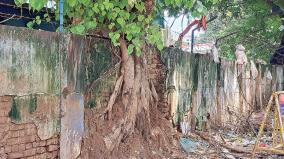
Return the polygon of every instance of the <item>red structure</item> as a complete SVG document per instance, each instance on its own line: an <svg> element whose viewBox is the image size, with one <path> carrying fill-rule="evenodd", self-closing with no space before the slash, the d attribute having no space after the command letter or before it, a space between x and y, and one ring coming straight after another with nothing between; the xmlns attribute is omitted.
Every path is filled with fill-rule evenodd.
<svg viewBox="0 0 284 159"><path fill-rule="evenodd" d="M202 27L205 31L207 27L206 24L206 16L201 16L203 17L199 20L195 20L188 25L182 33L180 33L178 40L179 43L181 43L183 38L190 30L194 25L197 25L197 28L200 29Z"/></svg>

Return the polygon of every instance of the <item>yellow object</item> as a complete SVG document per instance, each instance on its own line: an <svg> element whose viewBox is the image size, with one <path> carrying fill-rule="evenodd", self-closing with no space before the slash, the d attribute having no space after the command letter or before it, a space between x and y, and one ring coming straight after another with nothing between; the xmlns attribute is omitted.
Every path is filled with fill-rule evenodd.
<svg viewBox="0 0 284 159"><path fill-rule="evenodd" d="M259 151L264 151L268 153L275 154L280 154L284 155L284 132L282 118L281 118L279 102L278 100L279 94L284 94L284 91L280 91L272 94L267 106L266 111L259 130L255 145L254 146L252 154L252 158L255 158L255 154ZM273 101L275 101L275 105L273 123L273 130L272 134L273 142L271 147L260 147L260 145L259 147L261 135L262 136L265 125L269 112L270 112L273 105ZM280 141L278 140L278 136L280 136Z"/></svg>

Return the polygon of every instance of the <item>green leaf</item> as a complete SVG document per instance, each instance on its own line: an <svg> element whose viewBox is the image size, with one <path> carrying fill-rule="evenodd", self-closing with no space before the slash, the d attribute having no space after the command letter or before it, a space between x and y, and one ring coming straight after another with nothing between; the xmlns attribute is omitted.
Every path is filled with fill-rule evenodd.
<svg viewBox="0 0 284 159"><path fill-rule="evenodd" d="M113 13L109 14L110 18L108 19L116 19L118 14L116 13L118 12L111 12Z"/></svg>
<svg viewBox="0 0 284 159"><path fill-rule="evenodd" d="M86 30L93 29L95 29L97 25L96 21L89 21L85 23Z"/></svg>
<svg viewBox="0 0 284 159"><path fill-rule="evenodd" d="M46 22L50 22L52 20L49 18L50 17L46 18Z"/></svg>
<svg viewBox="0 0 284 159"><path fill-rule="evenodd" d="M212 0L213 5L214 4L216 4L220 1L218 0Z"/></svg>
<svg viewBox="0 0 284 159"><path fill-rule="evenodd" d="M132 54L134 47L134 46L135 45L132 44L128 45L127 51L128 49L128 54Z"/></svg>
<svg viewBox="0 0 284 159"><path fill-rule="evenodd" d="M32 9L33 7L33 9L38 11L41 10L43 8L47 1L48 0L30 0L29 3Z"/></svg>
<svg viewBox="0 0 284 159"><path fill-rule="evenodd" d="M145 7L143 2L139 2L141 3L137 3L136 2L135 7L141 14L145 9Z"/></svg>
<svg viewBox="0 0 284 159"><path fill-rule="evenodd" d="M102 11L101 14L103 16L107 15L106 14L106 11Z"/></svg>
<svg viewBox="0 0 284 159"><path fill-rule="evenodd" d="M145 20L148 25L152 20L152 17L150 16L148 16Z"/></svg>
<svg viewBox="0 0 284 159"><path fill-rule="evenodd" d="M88 17L92 17L94 15L94 11L92 10L88 10L87 15L88 13Z"/></svg>
<svg viewBox="0 0 284 159"><path fill-rule="evenodd" d="M196 7L197 11L201 13L203 11L204 7L201 1L197 1L197 3Z"/></svg>
<svg viewBox="0 0 284 159"><path fill-rule="evenodd" d="M44 16L44 18L48 17L48 13L45 13Z"/></svg>
<svg viewBox="0 0 284 159"><path fill-rule="evenodd" d="M99 8L103 11L105 8L103 4L99 4Z"/></svg>
<svg viewBox="0 0 284 159"><path fill-rule="evenodd" d="M77 3L77 0L67 0L68 3L70 7L74 7Z"/></svg>
<svg viewBox="0 0 284 159"><path fill-rule="evenodd" d="M117 32L111 32L110 31L109 36L112 42L115 46L118 46L119 45L118 40L120 38L120 34Z"/></svg>
<svg viewBox="0 0 284 159"><path fill-rule="evenodd" d="M141 51L140 46L135 46L136 54L138 56L140 56L142 52Z"/></svg>
<svg viewBox="0 0 284 159"><path fill-rule="evenodd" d="M175 0L176 5L179 6L182 4L182 0Z"/></svg>
<svg viewBox="0 0 284 159"><path fill-rule="evenodd" d="M70 28L70 30L71 32L75 34L83 34L85 31L85 27L81 24L73 26Z"/></svg>
<svg viewBox="0 0 284 159"><path fill-rule="evenodd" d="M108 27L110 30L114 28L113 27L116 25L113 23L112 23L108 25Z"/></svg>
<svg viewBox="0 0 284 159"><path fill-rule="evenodd" d="M189 9L193 8L193 6L195 2L196 1L188 1L186 4L187 9Z"/></svg>
<svg viewBox="0 0 284 159"><path fill-rule="evenodd" d="M103 3L105 8L108 10L113 8L115 6L113 4L107 1L104 1Z"/></svg>
<svg viewBox="0 0 284 159"><path fill-rule="evenodd" d="M201 15L201 13L196 10L195 9L192 13L192 16L195 17L200 17Z"/></svg>
<svg viewBox="0 0 284 159"><path fill-rule="evenodd" d="M98 3L94 3L92 9L95 13L99 13L100 11L98 5Z"/></svg>
<svg viewBox="0 0 284 159"><path fill-rule="evenodd" d="M128 3L131 8L133 8L134 5L136 0L128 0Z"/></svg>
<svg viewBox="0 0 284 159"><path fill-rule="evenodd" d="M36 19L36 24L40 25L41 23L41 19Z"/></svg>
<svg viewBox="0 0 284 159"><path fill-rule="evenodd" d="M143 15L139 15L138 17L138 21L140 21L140 22L144 20L145 18L145 16Z"/></svg>
<svg viewBox="0 0 284 159"><path fill-rule="evenodd" d="M25 0L14 0L15 4L18 6L20 6L25 3Z"/></svg>
<svg viewBox="0 0 284 159"><path fill-rule="evenodd" d="M80 1L84 6L88 6L90 4L90 0L80 0Z"/></svg>
<svg viewBox="0 0 284 159"><path fill-rule="evenodd" d="M27 27L31 29L33 27L34 23L31 21L27 23Z"/></svg>
<svg viewBox="0 0 284 159"><path fill-rule="evenodd" d="M135 46L136 47L140 47L141 45L141 39L140 41L139 37L137 37L133 39L132 42Z"/></svg>
<svg viewBox="0 0 284 159"><path fill-rule="evenodd" d="M171 4L172 0L165 0L165 3L167 6Z"/></svg>
<svg viewBox="0 0 284 159"><path fill-rule="evenodd" d="M132 34L127 34L126 37L127 40L130 41L131 41L133 37Z"/></svg>
<svg viewBox="0 0 284 159"><path fill-rule="evenodd" d="M121 25L122 27L125 26L125 20L122 18L117 18L117 23Z"/></svg>
<svg viewBox="0 0 284 159"><path fill-rule="evenodd" d="M160 42L157 44L157 48L161 51L164 47L162 42Z"/></svg>

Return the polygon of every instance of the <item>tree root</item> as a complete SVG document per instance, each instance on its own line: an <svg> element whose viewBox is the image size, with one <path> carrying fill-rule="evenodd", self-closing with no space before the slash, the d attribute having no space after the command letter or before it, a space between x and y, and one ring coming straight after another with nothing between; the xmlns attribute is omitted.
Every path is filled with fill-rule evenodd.
<svg viewBox="0 0 284 159"><path fill-rule="evenodd" d="M112 109L117 97L120 93L122 87L123 79L124 78L123 75L121 75L116 82L112 95L111 95L106 109L104 113L105 114L107 114L107 118L108 120L111 119L112 111Z"/></svg>

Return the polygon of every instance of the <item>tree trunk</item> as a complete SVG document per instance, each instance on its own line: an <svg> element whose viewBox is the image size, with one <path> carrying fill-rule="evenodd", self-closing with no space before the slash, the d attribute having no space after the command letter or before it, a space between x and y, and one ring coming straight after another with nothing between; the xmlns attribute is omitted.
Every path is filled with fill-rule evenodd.
<svg viewBox="0 0 284 159"><path fill-rule="evenodd" d="M141 56L132 55L128 55L126 42L124 39L120 39L121 57L122 62L120 75L116 83L113 93L110 98L106 112L107 116L107 120L111 120L113 115L117 112L112 111L114 106L122 106L123 114L120 119L118 123L110 134L106 136L105 135L104 139L107 149L111 152L119 146L120 142L134 132L134 129L137 129L145 139L149 139L151 133L150 116L150 107L156 108L158 99L157 94L154 87L152 83L149 79L145 53L145 49ZM115 104L120 101L123 103L118 105Z"/></svg>

